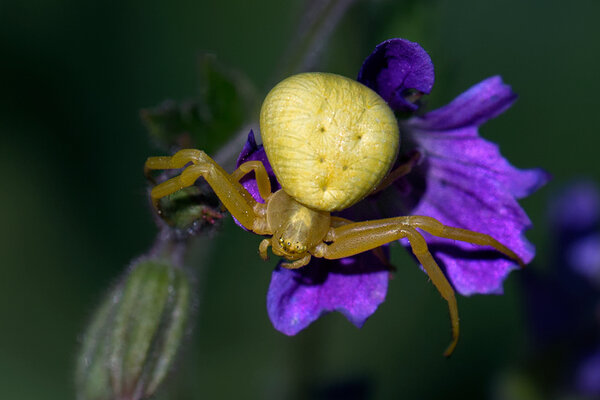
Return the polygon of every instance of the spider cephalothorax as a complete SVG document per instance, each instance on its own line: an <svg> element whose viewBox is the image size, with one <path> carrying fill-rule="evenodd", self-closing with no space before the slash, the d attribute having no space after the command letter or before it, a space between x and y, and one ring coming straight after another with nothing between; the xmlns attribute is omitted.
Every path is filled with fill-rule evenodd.
<svg viewBox="0 0 600 400"><path fill-rule="evenodd" d="M459 332L457 305L453 289L429 252L425 240L417 228L433 235L492 247L520 264L521 260L515 253L488 235L458 228L449 227L428 216L406 216L368 221L356 222L330 215L330 212L346 209L374 191L380 190L410 170L412 161L389 172L398 152L399 141L398 124L391 109L379 95L360 83L338 75L322 73L305 73L290 77L275 86L264 101L260 118L261 133L266 154L282 189L272 193L269 178L264 165L259 161L246 162L230 175L201 150L181 150L171 157L150 157L146 163L146 170L185 168L181 174L153 188L151 194L154 201L191 185L201 176L209 183L223 204L246 229L267 237L260 243L259 252L262 258L267 259L267 249L271 245L273 253L290 261L281 265L287 268L300 268L309 263L311 257L337 259L376 249L384 244L403 238L408 238L414 253L437 288L448 303L451 316L453 339L445 354L450 355L457 343ZM265 203L257 202L238 181L252 170L255 174L259 192Z"/></svg>

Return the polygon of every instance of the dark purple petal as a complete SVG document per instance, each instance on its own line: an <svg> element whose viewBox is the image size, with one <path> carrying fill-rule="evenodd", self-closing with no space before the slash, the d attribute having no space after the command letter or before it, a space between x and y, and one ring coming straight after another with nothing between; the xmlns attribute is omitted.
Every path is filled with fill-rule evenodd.
<svg viewBox="0 0 600 400"><path fill-rule="evenodd" d="M325 313L339 311L355 325L360 328L383 301L386 295L389 275L389 269L371 252L366 252L355 256L338 260L313 259L307 266L296 270L289 270L278 266L273 272L267 298L267 307L269 316L275 328L287 335L294 335L306 327Z"/></svg>
<svg viewBox="0 0 600 400"><path fill-rule="evenodd" d="M238 167L245 162L258 160L262 162L270 178L272 192L279 190L280 186L276 179L273 171L262 145L257 145L255 139L253 131L251 130L248 135L248 139L241 152L236 163L236 167ZM265 203L259 193L254 173L250 173L240 180L240 181L244 187L253 197L257 202Z"/></svg>
<svg viewBox="0 0 600 400"><path fill-rule="evenodd" d="M236 168L245 162L258 159L259 155L255 154L261 149L256 143L255 136L252 129L248 133L247 141L244 145L240 153L236 162ZM263 159L266 160L266 154Z"/></svg>
<svg viewBox="0 0 600 400"><path fill-rule="evenodd" d="M372 54L368 56L362 66L358 76L358 81L371 88L387 101L391 108L397 111L415 111L419 105L410 101L409 97L413 95L415 91L424 94L430 93L434 80L434 68L430 57L420 45L404 39L390 39L376 46Z"/></svg>
<svg viewBox="0 0 600 400"><path fill-rule="evenodd" d="M598 339L594 335L595 325L594 316L597 315L600 283L600 190L593 181L580 181L571 183L556 194L549 205L550 234L549 257L550 262L543 274L533 268L527 268L522 275L528 316L535 344L552 344L569 341L573 338L572 348L586 348Z"/></svg>
<svg viewBox="0 0 600 400"><path fill-rule="evenodd" d="M479 137L478 126L508 108L516 97L509 87L503 84L500 78L492 77L473 87L446 106L420 117L415 117L407 121L404 127L412 140L424 155L424 161L408 178L399 181L393 190L405 189L407 185L421 186L422 191L412 190L421 197L400 200L395 209L405 208L406 202L416 204L409 214L430 216L447 225L472 230L490 235L513 250L527 263L533 258L535 248L524 238L523 233L530 225L530 221L516 200L528 195L547 182L548 176L542 169L520 170L510 165L501 155L497 146ZM467 243L428 236L426 238L435 257L445 267L447 275L458 292L464 295L479 293L502 293L502 282L516 264L494 251Z"/></svg>
<svg viewBox="0 0 600 400"><path fill-rule="evenodd" d="M238 157L236 164L236 168L245 162L258 160L262 162L270 178L272 193L281 187L275 177L275 176L262 145L257 145L253 131L250 130L247 141ZM240 181L242 185L252 196L255 200L261 203L265 203L260 195L254 173L250 173L243 177ZM233 218L235 223L242 228L246 230L234 216Z"/></svg>
<svg viewBox="0 0 600 400"><path fill-rule="evenodd" d="M589 396L600 396L600 349L597 349L596 352L585 358L579 367L576 372L576 386L579 393Z"/></svg>
<svg viewBox="0 0 600 400"><path fill-rule="evenodd" d="M570 284L580 286L579 291L583 290L584 286L600 287L600 189L595 182L589 181L572 182L554 198L549 207L549 217L554 240L556 244L553 248L555 252L554 258L557 262L557 269L565 283L568 279Z"/></svg>
<svg viewBox="0 0 600 400"><path fill-rule="evenodd" d="M555 231L560 232L566 232L581 235L599 227L600 223L600 189L594 182L588 181L581 181L572 183L561 192L552 202L550 206L549 218Z"/></svg>
<svg viewBox="0 0 600 400"><path fill-rule="evenodd" d="M600 231L598 233L584 237L580 240L576 242L566 250L566 258L568 266L590 283L600 288Z"/></svg>

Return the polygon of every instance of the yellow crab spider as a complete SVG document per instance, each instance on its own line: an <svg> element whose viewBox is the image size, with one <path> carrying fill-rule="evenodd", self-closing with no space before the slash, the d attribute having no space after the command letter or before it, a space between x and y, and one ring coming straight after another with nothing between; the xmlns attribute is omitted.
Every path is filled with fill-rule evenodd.
<svg viewBox="0 0 600 400"><path fill-rule="evenodd" d="M392 111L383 99L368 87L345 77L326 73L303 73L285 79L273 88L264 101L260 115L260 127L265 151L281 189L273 193L265 167L260 161L248 161L230 175L201 150L187 149L179 151L171 157L149 157L145 165L146 170L184 168L181 174L154 187L151 196L156 206L159 199L194 184L201 176L207 181L228 211L247 229L257 234L267 236L259 245L259 255L266 260L268 247L272 248L273 253L290 261L282 266L291 269L306 266L312 257L338 259L374 249L402 238L407 238L415 255L442 296L448 303L452 329L452 340L445 353L448 357L453 351L459 338L459 316L454 290L430 253L425 240L418 229L436 236L491 247L522 265L522 260L512 251L489 235L447 226L428 216L405 216L369 221L355 222L334 216L329 213L348 208L369 194L379 190L410 170L410 163L390 172L398 152L399 142L398 123ZM240 178L254 170L260 196L265 202L257 202L240 183Z"/></svg>

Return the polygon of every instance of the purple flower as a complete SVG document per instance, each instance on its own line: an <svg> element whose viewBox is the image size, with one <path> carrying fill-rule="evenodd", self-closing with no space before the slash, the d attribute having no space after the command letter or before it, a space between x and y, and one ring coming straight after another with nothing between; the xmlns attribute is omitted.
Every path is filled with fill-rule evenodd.
<svg viewBox="0 0 600 400"><path fill-rule="evenodd" d="M263 149L262 145L258 146L255 140L253 131L251 130L248 136L247 141L238 157L236 168L237 167L247 161L255 161L257 160L262 162L269 176L271 183L271 188L273 192L281 188L275 177L274 173ZM243 177L240 182L257 201L264 203L264 199L260 196L257 184L253 174L251 174Z"/></svg>
<svg viewBox="0 0 600 400"><path fill-rule="evenodd" d="M555 249L559 250L555 258L559 261L557 268L563 276L560 278L575 276L571 278L584 281L586 285L591 285L600 290L600 188L595 184L589 181L580 181L571 184L556 197L550 206L550 213L549 217L557 245Z"/></svg>
<svg viewBox="0 0 600 400"><path fill-rule="evenodd" d="M523 275L525 303L534 353L541 359L546 360L549 353L555 351L559 360L554 363L557 370L555 374L568 380L566 389L581 395L600 397L600 212L600 188L590 180L571 183L560 191L550 204L549 213L551 244L550 264L541 272L533 268L528 268ZM555 384L554 380L547 385ZM565 387L559 387L564 392Z"/></svg>
<svg viewBox="0 0 600 400"><path fill-rule="evenodd" d="M513 250L527 263L533 258L534 248L522 235L531 223L516 201L532 193L549 179L543 170L520 170L513 167L500 155L497 146L479 137L477 127L506 110L517 97L499 77L492 77L474 86L442 108L400 121L401 148L397 164L404 162L418 151L421 162L408 174L384 190L369 197L341 213L343 217L356 221L406 215L422 215L434 217L444 224L489 234ZM273 273L267 300L268 313L276 329L290 335L295 334L325 313L336 310L342 313L359 328L385 298L389 273L388 255L385 249L377 254L370 252L335 261L313 258L308 265L298 270L288 270L278 266ZM419 108L418 99L431 91L434 78L433 65L429 56L418 44L402 39L391 39L380 44L365 61L357 79L380 94L396 112L416 112ZM432 253L457 291L463 295L501 293L503 280L516 265L496 252L469 244L428 236L427 240ZM263 160L272 174L262 146L256 145L252 131L237 164L253 159ZM254 180L252 176L241 182L255 198L260 199Z"/></svg>
<svg viewBox="0 0 600 400"><path fill-rule="evenodd" d="M530 267L523 273L524 293L533 337L537 346L543 348L559 341L570 341L570 337L581 335L578 327L587 327L595 325L594 316L596 307L600 304L600 188L594 183L587 181L579 181L570 184L559 192L551 201L548 214L551 247L550 262L544 273Z"/></svg>
<svg viewBox="0 0 600 400"><path fill-rule="evenodd" d="M529 219L516 200L525 197L546 183L548 175L540 169L526 170L516 169L502 157L496 145L481 138L478 133L478 126L503 112L514 102L516 96L500 77L491 77L474 86L440 109L404 121L401 125L424 156L424 164L396 185L397 196L401 195L407 185L424 184L423 193L414 190L406 196L410 199L389 204L389 213L400 212L407 209L402 203L415 204L410 210L410 214L432 216L444 224L489 234L513 250L527 263L534 257L534 247L523 237L523 233L531 224ZM515 266L513 262L501 257L498 253L475 249L473 245L430 236L427 241L435 258L445 266L447 275L457 291L464 295L502 293L502 282Z"/></svg>
<svg viewBox="0 0 600 400"><path fill-rule="evenodd" d="M587 356L581 363L576 370L575 375L575 387L578 393L582 395L592 396L596 396L600 395L600 349L596 349L596 351L590 355Z"/></svg>

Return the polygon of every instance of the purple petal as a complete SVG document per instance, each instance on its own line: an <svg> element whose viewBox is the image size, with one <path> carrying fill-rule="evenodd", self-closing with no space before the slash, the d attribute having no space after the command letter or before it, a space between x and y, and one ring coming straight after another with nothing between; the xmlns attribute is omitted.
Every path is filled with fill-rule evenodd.
<svg viewBox="0 0 600 400"><path fill-rule="evenodd" d="M245 162L248 161L257 159L254 154L261 148L256 144L255 136L252 129L248 133L247 141L244 145L240 153L236 162L236 168Z"/></svg>
<svg viewBox="0 0 600 400"><path fill-rule="evenodd" d="M596 352L585 358L579 367L576 372L576 387L580 393L590 396L600 396L600 349L597 349Z"/></svg>
<svg viewBox="0 0 600 400"><path fill-rule="evenodd" d="M245 162L258 160L262 162L271 180L272 192L279 190L280 186L276 179L273 171L262 145L257 145L255 139L254 132L250 130L247 141L242 150L237 160L236 167L238 167ZM264 201L259 193L254 173L250 173L240 180L245 189L251 194L253 198L259 202L264 203Z"/></svg>
<svg viewBox="0 0 600 400"><path fill-rule="evenodd" d="M504 84L500 76L495 76L487 79L472 87L445 106L436 110L429 112L422 117L416 118L412 121L412 125L416 128L423 130L444 131L458 129L470 126L479 126L502 113L512 105L517 98L517 96L508 85Z"/></svg>
<svg viewBox="0 0 600 400"><path fill-rule="evenodd" d="M592 230L600 224L600 189L594 182L588 181L580 181L572 183L559 194L551 203L549 213L549 217L553 225L553 229L559 232L565 231L575 234L579 233L579 236Z"/></svg>
<svg viewBox="0 0 600 400"><path fill-rule="evenodd" d="M420 45L404 39L390 39L376 46L372 54L368 56L362 66L358 76L358 81L371 88L387 101L391 108L397 111L415 111L419 106L408 99L415 91L426 94L430 93L434 80L434 68L430 57Z"/></svg>
<svg viewBox="0 0 600 400"><path fill-rule="evenodd" d="M358 327L362 326L384 300L386 295L389 275L388 269L371 251L347 258L335 260L314 259L306 266L297 270L289 270L278 266L273 272L267 298L267 307L269 316L275 328L287 335L294 335L324 314L333 311L339 311L351 322Z"/></svg>
<svg viewBox="0 0 600 400"><path fill-rule="evenodd" d="M247 141L237 159L236 167L238 167L245 162L257 160L262 162L270 178L272 193L281 187L275 177L275 176L262 145L257 145L253 131L250 130ZM261 203L265 202L260 195L254 173L250 173L242 178L240 182L245 189L250 193L255 200ZM235 223L243 229L246 230L234 216L233 218Z"/></svg>
<svg viewBox="0 0 600 400"><path fill-rule="evenodd" d="M522 275L526 304L535 345L552 345L559 341L563 342L577 336L576 346L588 347L587 340L581 333L588 330L598 309L598 288L600 288L600 192L596 184L590 180L571 183L565 188L561 189L549 204L549 218L551 222L549 263L544 275L532 268L527 268Z"/></svg>
<svg viewBox="0 0 600 400"><path fill-rule="evenodd" d="M557 268L563 280L575 273L577 280L582 278L586 285L592 285L600 288L600 190L596 183L591 181L579 181L570 184L559 193L552 201L549 208L549 217L554 238L557 245L552 248L556 251Z"/></svg>
<svg viewBox="0 0 600 400"><path fill-rule="evenodd" d="M574 243L566 249L566 258L568 266L583 277L590 283L600 288L600 232L595 234L583 237L578 241Z"/></svg>
<svg viewBox="0 0 600 400"><path fill-rule="evenodd" d="M523 232L530 227L530 221L516 200L531 193L547 182L549 176L542 170L518 170L508 163L500 154L497 146L479 137L478 126L508 108L517 96L499 78L493 77L473 87L446 106L420 117L410 119L405 126L413 140L424 154L424 161L419 168L406 179L397 183L396 190L409 184L423 187L421 197L416 201L409 197L405 202L417 203L411 214L430 216L447 225L472 230L490 235L513 250L527 263L533 258L534 248L523 236ZM515 269L515 263L494 251L471 244L434 237L427 235L427 240L434 255L445 267L447 275L458 292L464 295L479 293L501 293L503 281L511 270Z"/></svg>

